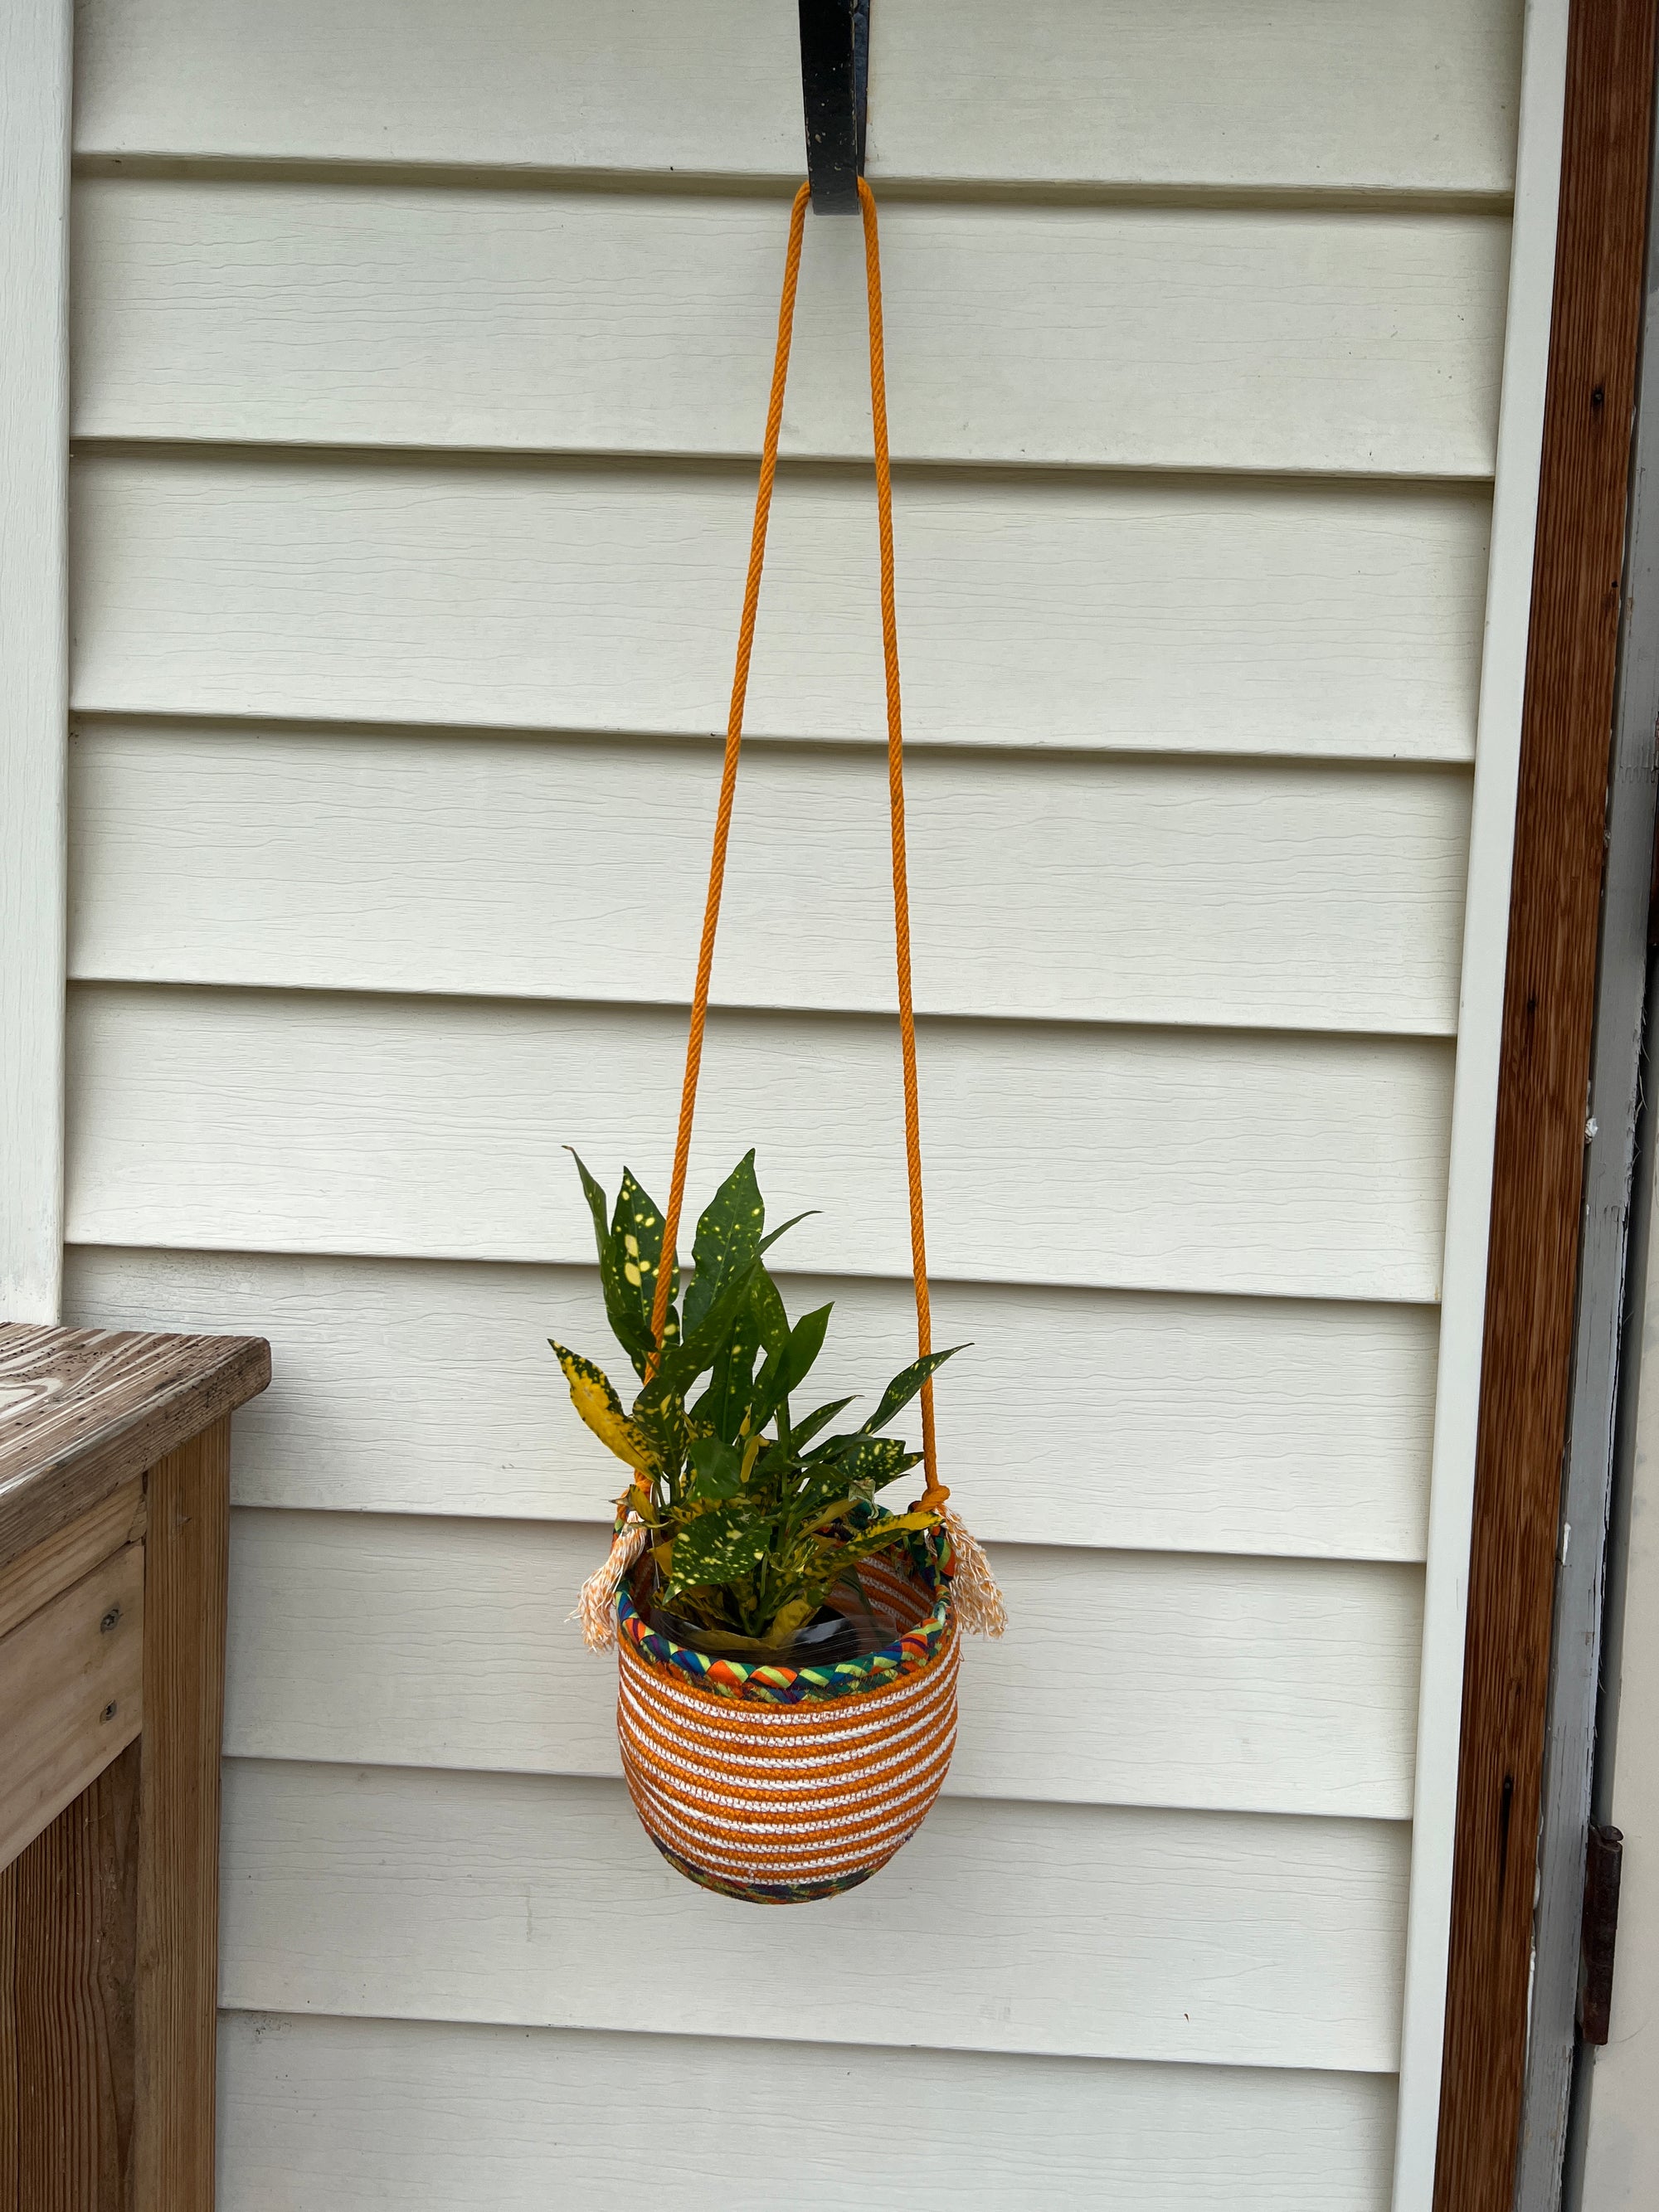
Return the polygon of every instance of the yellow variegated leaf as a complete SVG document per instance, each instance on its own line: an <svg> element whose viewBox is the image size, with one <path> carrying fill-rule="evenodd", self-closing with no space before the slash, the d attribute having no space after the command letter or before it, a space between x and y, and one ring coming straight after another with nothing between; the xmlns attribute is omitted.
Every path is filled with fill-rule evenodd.
<svg viewBox="0 0 1659 2212"><path fill-rule="evenodd" d="M938 1525L940 1516L936 1510L917 1509L879 1523L870 1534L881 1538L899 1531L923 1530Z"/></svg>
<svg viewBox="0 0 1659 2212"><path fill-rule="evenodd" d="M823 1511L810 1523L806 1533L813 1534L829 1527L858 1502L854 1497L849 1496L840 1500Z"/></svg>
<svg viewBox="0 0 1659 2212"><path fill-rule="evenodd" d="M698 1621L695 1632L697 1649L711 1652L754 1657L763 1656L769 1647L758 1639L732 1632L711 1628ZM677 1606L684 1601L684 1595L676 1601Z"/></svg>
<svg viewBox="0 0 1659 2212"><path fill-rule="evenodd" d="M901 1533L929 1529L938 1526L940 1516L935 1511L918 1508L908 1513L878 1522L864 1531L848 1535L845 1540L845 1549L855 1558L878 1551Z"/></svg>
<svg viewBox="0 0 1659 2212"><path fill-rule="evenodd" d="M706 1515L721 1509L720 1500L692 1500L687 1499L673 1509L673 1517L677 1526L682 1528L690 1525Z"/></svg>
<svg viewBox="0 0 1659 2212"><path fill-rule="evenodd" d="M567 1380L574 1408L590 1430L620 1458L635 1468L651 1464L648 1448L642 1432L624 1413L616 1391L602 1370L592 1363L550 1340Z"/></svg>
<svg viewBox="0 0 1659 2212"><path fill-rule="evenodd" d="M768 1647L775 1648L782 1644L805 1624L816 1609L815 1601L810 1597L801 1597L791 1601L781 1608L763 1640Z"/></svg>

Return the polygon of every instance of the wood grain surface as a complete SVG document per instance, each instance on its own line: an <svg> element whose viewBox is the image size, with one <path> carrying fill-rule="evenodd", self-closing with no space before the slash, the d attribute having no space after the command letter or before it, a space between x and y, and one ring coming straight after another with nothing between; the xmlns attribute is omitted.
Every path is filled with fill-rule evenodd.
<svg viewBox="0 0 1659 2212"><path fill-rule="evenodd" d="M200 1431L264 1389L270 1379L270 1347L258 1337L171 1335L146 1331L80 1330L0 1322L0 1567L50 1537Z"/></svg>
<svg viewBox="0 0 1659 2212"><path fill-rule="evenodd" d="M137 1909L138 1996L134 2212L211 2212L214 2203L220 1785L228 1524L229 1419L225 1416L151 1468L149 1481L142 1831Z"/></svg>
<svg viewBox="0 0 1659 2212"><path fill-rule="evenodd" d="M0 1871L0 2212L18 2212L21 2103L17 2050L18 2032L16 1975L17 1954L16 1863Z"/></svg>
<svg viewBox="0 0 1659 2212"><path fill-rule="evenodd" d="M142 1545L119 1551L0 1639L0 1866L11 1862L137 1734L142 1722L143 1629L144 1571Z"/></svg>
<svg viewBox="0 0 1659 2212"><path fill-rule="evenodd" d="M121 1753L0 1876L0 2212L128 2212L133 2120L135 1977L134 1943L139 1797L139 1750L135 1743Z"/></svg>
<svg viewBox="0 0 1659 2212"><path fill-rule="evenodd" d="M111 1555L143 1537L145 1515L143 1480L137 1478L42 1542L0 1567L0 1638Z"/></svg>
<svg viewBox="0 0 1659 2212"><path fill-rule="evenodd" d="M1571 20L1559 246L1516 833L1476 1479L1436 2212L1504 2212L1510 2203L1524 2052L1544 1713L1572 1323L1624 526L1644 240L1655 21L1650 0L1577 0Z"/></svg>

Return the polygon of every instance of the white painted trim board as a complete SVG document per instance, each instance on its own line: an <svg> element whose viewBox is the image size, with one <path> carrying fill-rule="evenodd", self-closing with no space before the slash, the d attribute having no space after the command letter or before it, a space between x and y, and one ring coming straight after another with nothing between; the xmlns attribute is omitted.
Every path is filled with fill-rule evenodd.
<svg viewBox="0 0 1659 2212"><path fill-rule="evenodd" d="M66 586L68 210L72 0L14 0L0 10L0 1318L40 1322L57 1319L62 1254L67 617Z"/></svg>

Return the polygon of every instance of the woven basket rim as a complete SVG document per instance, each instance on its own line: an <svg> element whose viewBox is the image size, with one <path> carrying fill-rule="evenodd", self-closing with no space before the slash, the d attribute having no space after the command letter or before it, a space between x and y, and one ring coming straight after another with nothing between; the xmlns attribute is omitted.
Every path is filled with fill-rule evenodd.
<svg viewBox="0 0 1659 2212"><path fill-rule="evenodd" d="M819 1667L799 1667L707 1652L649 1626L635 1601L628 1577L617 1589L617 1629L646 1664L667 1666L712 1693L740 1701L750 1696L766 1703L827 1702L885 1688L938 1662L950 1625L950 1571L935 1558L933 1545L925 1539L907 1543L884 1556L896 1566L902 1559L909 1578L934 1594L934 1604L921 1621L870 1653Z"/></svg>

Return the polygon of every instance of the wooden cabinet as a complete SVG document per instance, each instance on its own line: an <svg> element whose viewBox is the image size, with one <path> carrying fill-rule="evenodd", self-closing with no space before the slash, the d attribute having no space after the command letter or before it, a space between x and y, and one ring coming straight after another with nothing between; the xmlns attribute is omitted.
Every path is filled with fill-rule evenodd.
<svg viewBox="0 0 1659 2212"><path fill-rule="evenodd" d="M261 1340L0 1326L0 2212L206 2212L213 2203L220 1733L222 1704L230 1413L269 1381L269 1350Z"/></svg>

